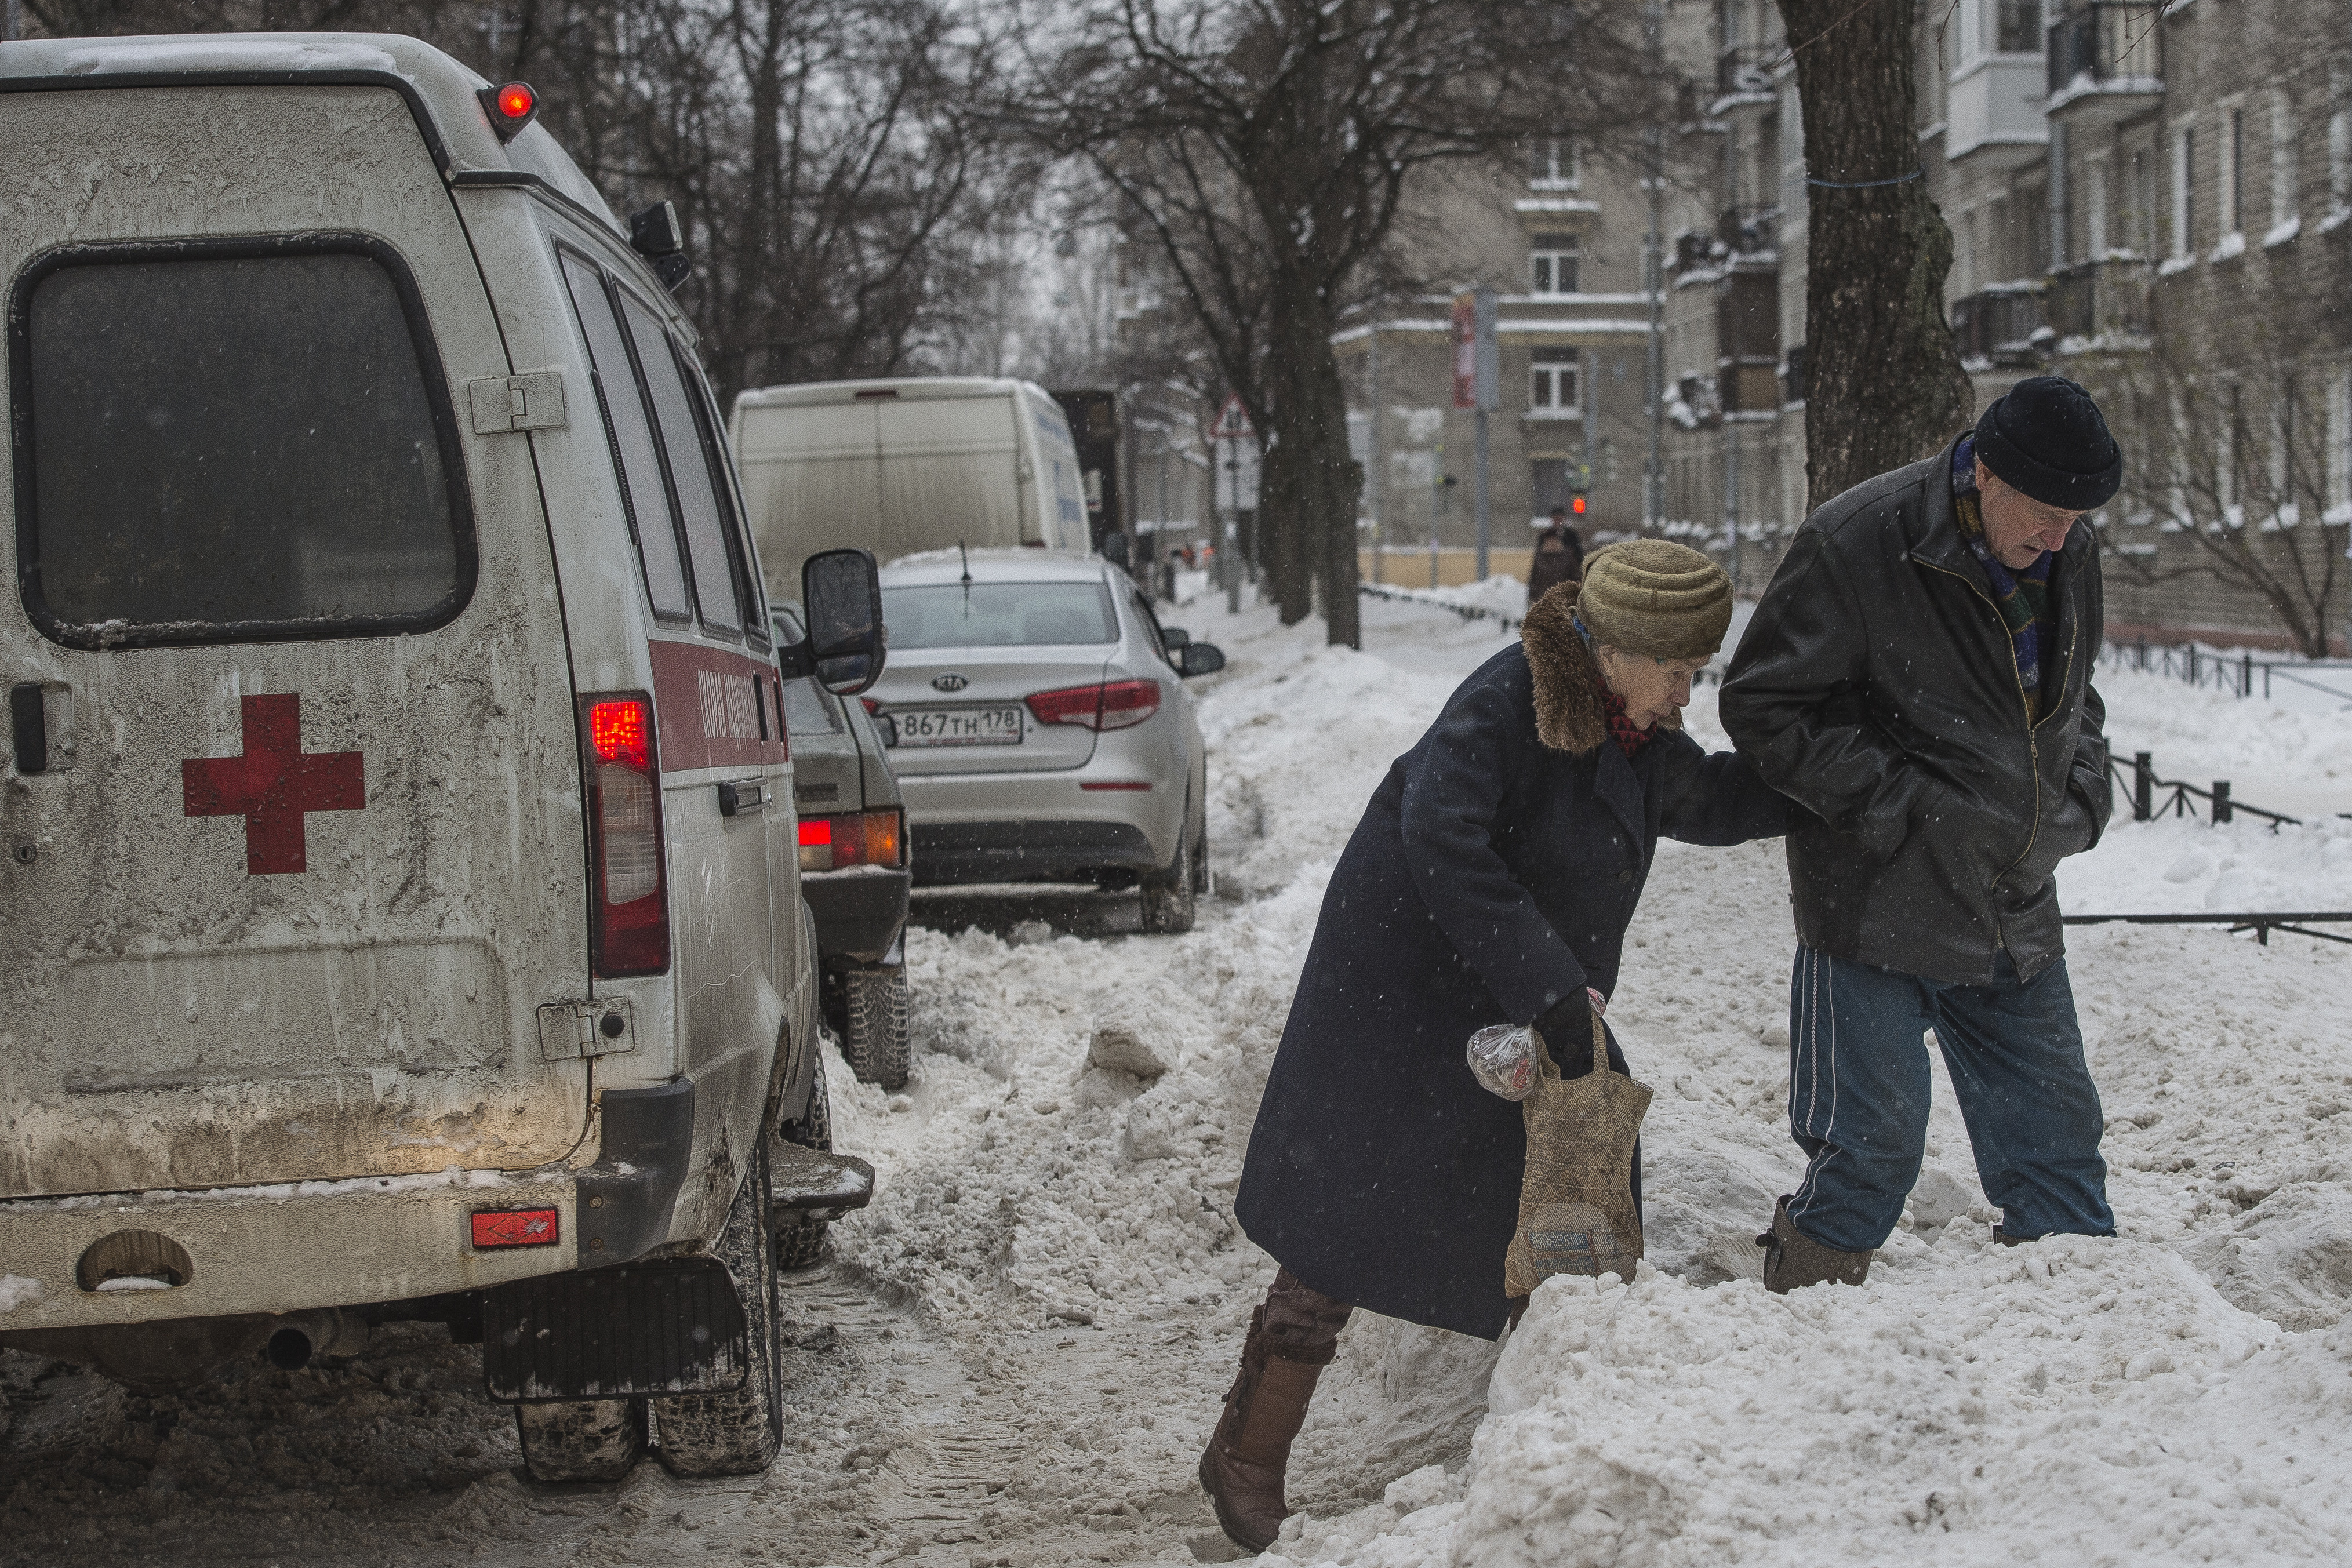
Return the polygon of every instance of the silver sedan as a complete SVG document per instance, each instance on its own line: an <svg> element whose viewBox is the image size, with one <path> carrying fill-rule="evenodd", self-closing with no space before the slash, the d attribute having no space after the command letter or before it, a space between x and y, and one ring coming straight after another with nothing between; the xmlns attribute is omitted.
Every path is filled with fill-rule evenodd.
<svg viewBox="0 0 2352 1568"><path fill-rule="evenodd" d="M1181 932L1192 926L1196 895L1206 881L1204 747L1183 679L1223 667L1221 652L1159 624L1147 601L1121 570L1097 558L1032 549L933 551L895 561L880 573L889 651L887 670L866 698L891 746L891 762L904 792L917 885L1048 881L1140 887L1145 932Z"/></svg>

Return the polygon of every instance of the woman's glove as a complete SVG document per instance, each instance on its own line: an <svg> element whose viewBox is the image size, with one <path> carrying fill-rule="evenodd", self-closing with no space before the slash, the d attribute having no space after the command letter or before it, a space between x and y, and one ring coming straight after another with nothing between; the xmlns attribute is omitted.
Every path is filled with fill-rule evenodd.
<svg viewBox="0 0 2352 1568"><path fill-rule="evenodd" d="M1588 987L1582 994L1564 997L1534 1021L1534 1027L1549 1051L1563 1078L1578 1077L1590 1071L1594 1019L1605 1011L1606 999L1595 989Z"/></svg>

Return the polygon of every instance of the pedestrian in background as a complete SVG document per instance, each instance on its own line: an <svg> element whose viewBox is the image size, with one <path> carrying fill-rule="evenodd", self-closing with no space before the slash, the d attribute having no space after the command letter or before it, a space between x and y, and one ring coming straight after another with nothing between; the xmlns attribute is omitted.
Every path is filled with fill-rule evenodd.
<svg viewBox="0 0 2352 1568"><path fill-rule="evenodd" d="M1538 535L1528 574L1528 603L1530 608L1552 587L1563 582L1580 579L1584 556L1580 537L1569 524L1569 515L1564 507L1555 507L1550 514L1550 526Z"/></svg>
<svg viewBox="0 0 2352 1568"><path fill-rule="evenodd" d="M1809 1166L1796 1192L1780 1201L1766 1236L1765 1286L1778 1292L1829 1280L1858 1284L1898 1218L1921 1166L1931 1077L1922 1034L1932 1028L1948 1066L1988 1199L2003 1209L1995 1238L2017 1243L2055 1232L2111 1235L2099 1099L2088 1071L2065 965L2054 867L2095 844L2113 809L2101 701L2089 678L2104 632L2097 538L2078 520L2118 490L2124 459L2092 397L2074 382L2039 376L2021 381L1943 451L1835 497L1804 521L1744 634L1719 696L1720 722L1761 774L1802 807L1787 838L1798 946L1790 1005L1790 1123Z"/></svg>
<svg viewBox="0 0 2352 1568"><path fill-rule="evenodd" d="M1286 1456L1352 1307L1493 1340L1512 1312L1504 1290L1505 1256L1518 1218L1526 1145L1522 1107L1482 1089L1465 1060L1471 1034L1495 1022L1534 1023L1565 1079L1591 1071L1596 1001L1615 985L1622 945L1660 836L1724 845L1783 832L1789 804L1734 753L1708 755L1679 728L1694 675L1716 654L1732 613L1729 577L1702 554L1668 541L1643 538L1596 551L1580 586L1556 587L1529 611L1519 643L1496 654L1462 685L1416 746L1394 763L1335 868L1249 1144L1234 1212L1244 1231L1282 1265L1244 1345L1241 1366L1199 1469L1224 1531L1241 1546L1263 1552L1282 1525ZM1638 1149L1629 1178L1639 1203Z"/></svg>

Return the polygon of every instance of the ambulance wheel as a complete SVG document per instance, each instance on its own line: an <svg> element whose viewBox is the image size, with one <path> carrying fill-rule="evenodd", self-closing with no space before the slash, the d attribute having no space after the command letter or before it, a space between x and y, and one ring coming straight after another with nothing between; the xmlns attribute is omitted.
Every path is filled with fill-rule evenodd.
<svg viewBox="0 0 2352 1568"><path fill-rule="evenodd" d="M780 1448L783 1410L778 1343L781 1334L778 1288L769 1219L767 1160L763 1145L735 1197L713 1252L731 1276L746 1324L747 1370L741 1386L728 1392L666 1396L653 1401L655 1432L663 1465L678 1477L702 1477L756 1474L768 1469Z"/></svg>
<svg viewBox="0 0 2352 1568"><path fill-rule="evenodd" d="M537 1480L548 1482L614 1481L626 1478L648 1446L646 1404L640 1398L520 1404L515 1406L519 1439L528 1472Z"/></svg>

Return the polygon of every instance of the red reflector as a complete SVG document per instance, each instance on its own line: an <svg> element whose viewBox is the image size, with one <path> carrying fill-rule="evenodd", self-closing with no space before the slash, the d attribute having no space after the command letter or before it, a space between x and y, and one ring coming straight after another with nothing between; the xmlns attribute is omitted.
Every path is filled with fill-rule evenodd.
<svg viewBox="0 0 2352 1568"><path fill-rule="evenodd" d="M517 82L504 85L499 89L496 101L500 113L512 120L527 119L536 108L535 92L526 84Z"/></svg>
<svg viewBox="0 0 2352 1568"><path fill-rule="evenodd" d="M604 701L592 705L590 725L593 747L598 760L642 768L649 764L646 706L636 701Z"/></svg>
<svg viewBox="0 0 2352 1568"><path fill-rule="evenodd" d="M559 1241L560 1214L555 1208L476 1211L470 1216L472 1246L477 1249L552 1245Z"/></svg>
<svg viewBox="0 0 2352 1568"><path fill-rule="evenodd" d="M1148 791L1153 787L1147 781L1100 781L1097 782L1081 782L1080 789L1086 791Z"/></svg>
<svg viewBox="0 0 2352 1568"><path fill-rule="evenodd" d="M798 843L803 846L829 846L833 841L833 825L830 818L803 818L798 823Z"/></svg>

